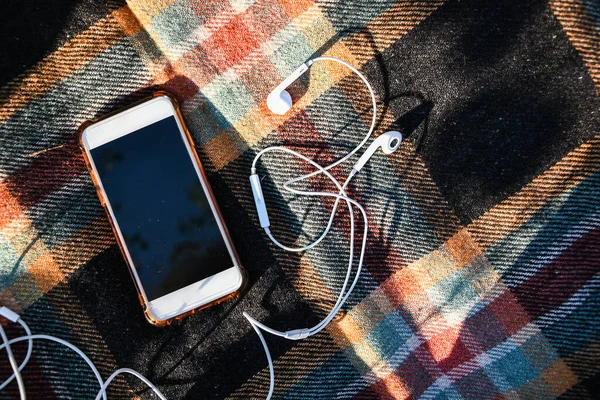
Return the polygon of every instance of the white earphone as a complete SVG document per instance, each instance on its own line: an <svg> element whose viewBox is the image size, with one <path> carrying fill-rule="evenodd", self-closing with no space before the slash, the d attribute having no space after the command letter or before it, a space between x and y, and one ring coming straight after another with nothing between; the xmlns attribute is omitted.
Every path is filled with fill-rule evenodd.
<svg viewBox="0 0 600 400"><path fill-rule="evenodd" d="M370 93L373 107L373 115L368 133L358 145L346 155L328 166L323 167L314 161L295 151L285 147L275 146L264 149L255 156L251 169L250 182L260 225L268 236L277 246L288 251L299 252L309 250L323 240L331 228L340 200L344 200L349 208L350 224L350 245L348 269L342 288L335 304L325 319L313 327L281 331L268 327L246 313L243 314L257 333L262 344L269 364L270 384L267 400L271 398L274 390L274 370L271 356L261 331L292 340L300 340L318 333L327 326L348 299L358 281L362 268L365 252L368 229L368 222L365 210L358 202L348 196L345 190L350 181L364 166L380 147L385 154L390 154L399 148L402 141L402 133L395 131L389 131L379 136L367 149L354 165L352 170L343 185L328 172L328 170L347 160L366 144L375 128L377 111L375 94L367 79L355 68L343 61L332 57L318 57L304 63L273 89L267 98L267 106L274 113L282 115L292 109L292 99L286 88L308 70L315 61L331 61L339 63L347 67L357 75L365 84ZM291 179L283 185L284 189L295 194L307 196L321 196L332 197L336 199L326 227L321 235L311 243L302 247L289 247L276 240L270 230L270 223L260 178L256 171L256 163L266 152L288 152L317 168L314 172ZM309 178L318 174L323 174L331 180L339 191L338 193L328 192L314 192L296 189L289 185ZM364 221L361 249L354 278L348 289L354 263L354 243L355 227L353 206L359 209Z"/></svg>
<svg viewBox="0 0 600 400"><path fill-rule="evenodd" d="M384 154L388 155L392 153L397 150L400 145L402 141L402 134L397 131L388 131L377 138L367 149L355 164L353 168L356 172L360 171L367 162L374 154L378 148L381 148Z"/></svg>
<svg viewBox="0 0 600 400"><path fill-rule="evenodd" d="M357 283L361 272L365 253L368 229L367 214L361 204L348 196L345 189L352 179L364 166L380 147L385 154L390 154L397 150L402 140L401 132L394 131L387 132L376 138L354 165L352 170L342 185L328 170L346 161L362 148L371 136L375 128L377 112L375 95L371 86L364 76L352 66L341 60L331 57L318 57L303 64L275 88L267 98L267 104L270 110L277 114L283 115L292 108L292 100L286 88L302 75L315 61L331 61L339 63L347 67L357 75L365 84L370 93L373 107L373 114L370 127L367 134L355 148L343 157L324 167L296 151L280 146L268 147L258 153L252 163L250 181L260 224L270 239L278 246L288 251L299 252L311 249L323 240L330 231L340 200L345 201L348 207L350 220L349 259L347 272L339 296L327 317L313 327L281 331L273 329L261 323L246 313L243 313L259 337L265 351L269 366L270 384L267 400L273 395L275 377L272 359L262 331L291 340L300 340L318 333L329 324L348 299ZM289 153L312 165L316 170L311 173L299 176L288 181L283 185L285 189L295 194L306 196L331 197L336 199L326 227L321 235L311 243L302 247L289 247L276 240L270 231L270 223L259 176L256 172L256 165L261 156L273 151ZM122 368L114 371L105 382L92 361L78 348L65 340L49 335L34 335L19 315L5 307L0 307L0 315L15 323L19 323L27 334L10 340L0 324L0 333L3 343L0 350L5 348L13 373L10 377L0 385L0 392L15 378L17 382L21 400L26 400L25 386L20 372L30 360L34 340L48 340L64 345L79 354L89 366L101 386L95 400L106 399L106 390L115 377L124 373L136 376L156 393L160 399L166 400L165 396L146 378L137 371L127 368ZM339 192L315 192L297 189L290 186L295 183L312 177L318 174L324 174L333 182ZM364 221L360 253L354 277L349 287L354 263L354 242L355 232L354 213L355 207L359 210ZM20 366L11 351L11 344L28 340L27 354Z"/></svg>
<svg viewBox="0 0 600 400"><path fill-rule="evenodd" d="M303 64L294 71L274 89L271 92L267 97L266 103L269 109L275 114L282 115L288 112L292 107L292 99L289 93L286 89L288 87L296 80L308 70L313 61L313 59Z"/></svg>

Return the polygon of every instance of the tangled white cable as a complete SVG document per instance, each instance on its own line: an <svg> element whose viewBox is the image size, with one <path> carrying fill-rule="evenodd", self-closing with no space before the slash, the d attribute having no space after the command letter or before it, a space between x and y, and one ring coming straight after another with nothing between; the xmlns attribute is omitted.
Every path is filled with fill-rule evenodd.
<svg viewBox="0 0 600 400"><path fill-rule="evenodd" d="M98 381L100 388L96 396L95 400L107 400L106 391L111 382L119 375L125 373L133 375L138 378L154 391L161 400L166 400L166 398L154 384L137 371L127 368L122 368L113 372L106 381L103 380L98 370L91 360L76 346L62 339L49 335L38 334L34 335L26 323L22 320L18 314L3 306L0 309L0 315L15 323L19 323L27 334L9 340L2 326L0 324L0 332L3 342L0 346L0 350L6 348L6 350L13 373L11 376L0 385L0 392L15 378L17 382L21 400L26 400L26 392L24 383L21 374L21 370L27 365L32 353L34 340L43 340L50 341L61 344L69 348L79 355L89 366ZM28 341L27 355L19 367L11 349L11 345L22 341Z"/></svg>
<svg viewBox="0 0 600 400"><path fill-rule="evenodd" d="M271 92L267 98L267 105L274 113L283 114L293 107L291 97L285 89L303 74L316 61L333 61L344 65L357 75L365 84L371 96L373 108L373 114L369 130L361 142L345 156L326 166L322 166L303 155L286 147L276 146L265 148L257 154L252 163L250 181L260 224L273 243L286 251L301 252L311 249L323 240L330 231L340 201L344 200L348 206L350 221L349 256L348 268L342 288L335 304L327 316L319 323L311 328L304 328L285 331L281 331L268 327L244 312L245 316L256 332L264 348L269 365L270 385L267 400L272 397L274 390L274 368L269 349L261 331L264 331L289 340L299 340L317 334L328 325L350 296L359 279L363 264L368 230L368 222L365 210L359 203L347 195L346 188L355 174L357 174L380 146L385 154L390 154L398 148L402 140L402 135L396 131L387 132L376 139L354 165L343 185L327 171L346 161L363 147L374 131L377 115L377 108L375 94L369 82L359 71L344 61L331 57L319 57L305 63L297 69ZM256 172L256 163L266 152L285 152L291 154L312 165L316 170L311 173L288 180L282 187L289 192L303 196L332 197L336 199L331 211L328 223L322 234L311 243L302 247L290 247L281 243L272 235L260 179ZM319 174L325 174L337 188L339 193L310 191L295 189L291 185ZM354 210L353 206L359 209L364 221L361 249L354 278L348 289L354 263L354 245L355 233Z"/></svg>

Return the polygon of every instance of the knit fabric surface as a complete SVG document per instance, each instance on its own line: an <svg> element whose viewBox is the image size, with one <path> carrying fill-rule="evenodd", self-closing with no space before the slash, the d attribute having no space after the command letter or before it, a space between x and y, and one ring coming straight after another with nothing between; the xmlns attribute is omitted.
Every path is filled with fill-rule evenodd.
<svg viewBox="0 0 600 400"><path fill-rule="evenodd" d="M282 117L267 110L265 96L302 62L320 55L336 56L362 71L375 88L379 113L374 137L393 128L406 136L399 150L388 157L378 151L349 187L349 193L367 209L369 228L365 264L359 283L343 309L322 333L298 342L265 335L275 362L275 399L586 399L600 396L600 5L596 0L348 0L176 0L9 1L3 2L0 107L0 303L19 313L35 333L56 335L77 345L95 362L104 378L121 366L136 369L157 385L169 399L261 399L268 393L269 371L263 348L243 312L279 330L312 326L326 316L336 300L346 272L350 232L347 208L341 209L329 237L306 253L288 253L273 245L259 226L248 178L255 153L270 145L286 145L325 165L346 154L364 138L371 120L371 100L363 83L342 65L320 61L290 88L295 107ZM164 328L153 327L144 318L133 283L82 158L76 135L79 124L140 100L161 88L176 96L250 282L244 297L216 305ZM324 230L332 200L290 196L280 184L312 168L286 155L266 155L259 166L275 236L288 245L306 244ZM52 343L34 342L34 356L23 373L30 399L92 399L99 387L85 363L70 350ZM120 376L109 388L109 399L156 399L138 379ZM335 190L326 179L316 178L303 185L310 190ZM0 380L12 373L4 352L0 356ZM0 399L19 399L15 382L0 394ZM331 171L342 180L355 158ZM19 327L2 320L10 338L22 333ZM25 355L26 345L13 345L18 360Z"/></svg>

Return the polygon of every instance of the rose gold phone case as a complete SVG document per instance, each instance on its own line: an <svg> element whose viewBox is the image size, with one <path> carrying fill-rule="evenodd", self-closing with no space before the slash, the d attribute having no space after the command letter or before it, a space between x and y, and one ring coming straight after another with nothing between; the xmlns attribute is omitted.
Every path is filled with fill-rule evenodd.
<svg viewBox="0 0 600 400"><path fill-rule="evenodd" d="M159 327L166 326L176 320L183 318L209 306L215 305L232 298L239 298L245 289L247 282L246 273L240 262L239 258L217 204L214 195L206 177L204 169L197 154L192 137L185 124L177 101L174 96L165 91L157 91L150 97L136 102L128 106L110 113L100 118L86 121L81 125L78 131L79 143L82 149L85 163L90 174L101 203L108 217L112 229L122 254L127 264L138 294L138 298L143 309L146 319L152 324ZM99 178L93 169L82 141L82 136L85 129L89 126L154 98L163 96L168 97L172 102L177 116L192 150L193 158L201 173L201 177L208 189L209 194L208 199L215 207L217 211L215 217L219 219L224 228L226 238L232 250L237 265L240 269L242 276L242 283L239 289L232 293L209 303L166 320L157 320L150 314L149 307L142 293L142 289L135 278L133 271L134 266L129 263L125 250L126 244L120 240L120 236L117 231L115 223L107 207L105 193L103 192L99 183Z"/></svg>

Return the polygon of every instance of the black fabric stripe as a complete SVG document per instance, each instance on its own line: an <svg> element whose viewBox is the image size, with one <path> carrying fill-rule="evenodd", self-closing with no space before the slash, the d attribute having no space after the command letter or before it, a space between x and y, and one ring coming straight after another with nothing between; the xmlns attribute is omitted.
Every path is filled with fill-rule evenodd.
<svg viewBox="0 0 600 400"><path fill-rule="evenodd" d="M2 2L0 17L0 78L0 86L3 86L67 42L71 38L75 36L108 14L119 3L114 1L107 2L103 0L58 0L54 1L36 0L19 1L15 0L7 0Z"/></svg>

